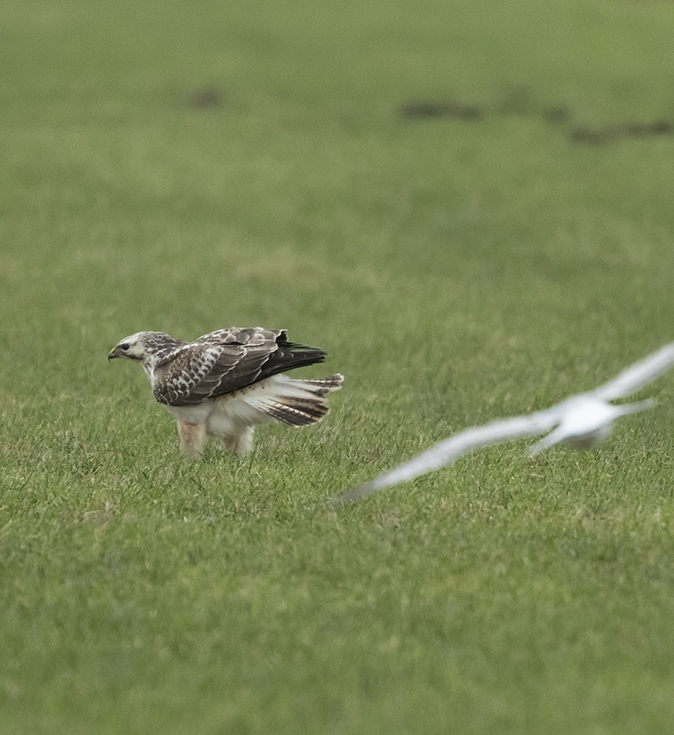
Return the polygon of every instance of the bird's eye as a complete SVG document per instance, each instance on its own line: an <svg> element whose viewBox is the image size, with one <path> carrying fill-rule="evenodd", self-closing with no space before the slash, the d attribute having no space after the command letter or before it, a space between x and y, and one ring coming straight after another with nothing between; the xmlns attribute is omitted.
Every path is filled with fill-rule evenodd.
<svg viewBox="0 0 674 735"><path fill-rule="evenodd" d="M128 343L127 345L126 343L121 345L121 350L124 351L128 351L130 347Z"/></svg>

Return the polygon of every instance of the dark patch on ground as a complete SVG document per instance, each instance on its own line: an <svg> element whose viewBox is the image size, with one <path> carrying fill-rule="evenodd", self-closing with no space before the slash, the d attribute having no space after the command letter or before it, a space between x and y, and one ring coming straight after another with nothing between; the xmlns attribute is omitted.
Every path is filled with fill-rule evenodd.
<svg viewBox="0 0 674 735"><path fill-rule="evenodd" d="M572 111L565 105L553 105L542 108L537 105L529 88L517 85L507 86L505 93L500 102L491 107L474 103L466 103L455 101L419 101L402 104L398 109L399 117L408 120L418 120L444 118L449 117L469 121L480 121L487 113L498 114L540 115L547 123L567 127L569 140L574 143L592 145L605 145L623 138L637 137L642 138L655 135L674 135L674 123L667 120L660 120L649 123L629 122L594 129L575 125L571 127Z"/></svg>
<svg viewBox="0 0 674 735"><path fill-rule="evenodd" d="M193 92L187 96L185 102L188 107L199 109L218 108L224 103L224 95L217 87L206 87Z"/></svg>
<svg viewBox="0 0 674 735"><path fill-rule="evenodd" d="M571 129L569 137L571 141L577 143L584 143L594 145L602 145L613 142L621 138L644 137L655 135L670 135L674 133L674 123L664 120L651 123L628 123L596 129L591 129L579 127Z"/></svg>
<svg viewBox="0 0 674 735"><path fill-rule="evenodd" d="M590 145L604 145L614 140L615 134L612 129L591 130L587 128L580 127L571 129L569 135L569 139L574 143L582 143Z"/></svg>
<svg viewBox="0 0 674 735"><path fill-rule="evenodd" d="M465 104L449 101L444 102L428 102L410 103L402 105L399 109L400 116L405 119L417 119L447 117L452 117L464 120L473 121L481 119L483 112L481 108L477 105L471 104Z"/></svg>

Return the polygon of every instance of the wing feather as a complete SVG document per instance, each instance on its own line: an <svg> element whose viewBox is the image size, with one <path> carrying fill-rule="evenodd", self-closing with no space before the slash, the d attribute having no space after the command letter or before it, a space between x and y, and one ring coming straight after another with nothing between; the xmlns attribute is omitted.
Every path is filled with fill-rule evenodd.
<svg viewBox="0 0 674 735"><path fill-rule="evenodd" d="M674 365L674 342L666 345L623 370L614 378L596 389L589 392L601 400L609 401L624 397L636 392L640 388L654 380Z"/></svg>
<svg viewBox="0 0 674 735"><path fill-rule="evenodd" d="M207 334L175 350L155 372L154 393L156 400L167 405L178 406L197 405L207 399L236 391L281 372L325 360L325 352L319 349L288 342L286 330L271 330L259 328L228 328Z"/></svg>
<svg viewBox="0 0 674 735"><path fill-rule="evenodd" d="M482 426L469 428L438 443L395 468L337 497L335 502L348 502L367 495L377 490L412 479L420 475L437 469L478 448L508 440L538 435L547 431L554 427L558 419L556 412L544 410L525 416L521 416L498 420Z"/></svg>

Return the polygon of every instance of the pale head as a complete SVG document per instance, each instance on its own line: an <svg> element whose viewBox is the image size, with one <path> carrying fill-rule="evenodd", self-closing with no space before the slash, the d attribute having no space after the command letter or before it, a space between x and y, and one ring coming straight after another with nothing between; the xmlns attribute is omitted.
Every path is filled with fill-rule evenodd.
<svg viewBox="0 0 674 735"><path fill-rule="evenodd" d="M162 332L142 331L123 338L108 354L108 359L125 358L142 363L146 367L154 367L169 352L184 343Z"/></svg>

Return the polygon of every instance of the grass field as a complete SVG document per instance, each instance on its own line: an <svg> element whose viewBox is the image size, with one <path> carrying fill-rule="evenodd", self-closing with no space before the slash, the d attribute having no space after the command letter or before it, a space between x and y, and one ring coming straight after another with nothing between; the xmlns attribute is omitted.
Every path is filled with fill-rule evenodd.
<svg viewBox="0 0 674 735"><path fill-rule="evenodd" d="M529 460L524 441L482 450L445 469L347 507L321 511L319 503L466 426L539 408L597 384L674 337L674 137L667 128L674 120L674 3L619 0L458 0L260 1L1 0L0 19L0 732L12 734L98 735L436 733L558 735L668 732L674 719L674 373L640 394L658 398L656 410L625 419L602 450L578 454L560 446ZM227 325L287 327L292 339L327 349L330 362L304 374L345 373L326 422L300 432L278 425L259 430L255 453L245 461L224 457L212 446L201 464L178 456L176 430L137 366L105 358L119 338L141 329L159 329L187 339Z"/></svg>

